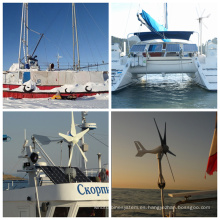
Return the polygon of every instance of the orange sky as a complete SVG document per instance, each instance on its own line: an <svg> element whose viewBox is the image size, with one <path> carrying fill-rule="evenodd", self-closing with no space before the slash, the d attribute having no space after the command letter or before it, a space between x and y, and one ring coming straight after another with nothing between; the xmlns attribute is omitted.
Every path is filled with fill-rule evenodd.
<svg viewBox="0 0 220 220"><path fill-rule="evenodd" d="M140 141L145 148L149 150L154 148L160 145L160 141L153 119L155 116L162 136L164 131L164 123L167 122L167 143L171 151L178 156L168 155L176 181L173 181L166 157L163 157L162 162L163 175L166 182L166 189L202 190L217 189L217 172L212 176L207 175L206 180L204 177L207 164L210 147L215 126L215 112L202 112L198 113L187 112L183 113L169 112L159 112L155 113L149 112L112 112L112 188L139 188L154 189L158 188L157 184L158 176L158 163L155 154L146 154L142 157L135 157L137 151L133 141Z"/></svg>

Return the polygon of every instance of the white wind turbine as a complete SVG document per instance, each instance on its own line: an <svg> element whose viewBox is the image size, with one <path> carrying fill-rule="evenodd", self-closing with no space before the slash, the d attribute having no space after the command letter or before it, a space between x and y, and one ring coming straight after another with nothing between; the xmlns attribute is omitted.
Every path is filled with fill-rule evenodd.
<svg viewBox="0 0 220 220"><path fill-rule="evenodd" d="M59 136L63 137L67 142L71 144L69 160L68 165L68 167L70 167L73 154L73 149L76 144L78 148L86 162L88 161L84 153L78 144L79 140L89 131L89 128L88 128L81 132L77 134L76 135L76 130L74 120L73 111L72 113L72 117L71 130L69 135L64 134L60 133L59 132Z"/></svg>

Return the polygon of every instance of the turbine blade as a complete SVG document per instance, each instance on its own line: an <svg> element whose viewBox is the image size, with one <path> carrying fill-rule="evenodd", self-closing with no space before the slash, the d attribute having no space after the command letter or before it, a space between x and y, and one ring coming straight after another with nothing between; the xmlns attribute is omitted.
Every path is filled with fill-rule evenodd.
<svg viewBox="0 0 220 220"><path fill-rule="evenodd" d="M202 17L205 11L205 9L204 9L201 15L201 17Z"/></svg>
<svg viewBox="0 0 220 220"><path fill-rule="evenodd" d="M70 153L69 162L68 163L68 167L70 167L72 159L73 153L73 149L75 145L73 145L72 147L71 145Z"/></svg>
<svg viewBox="0 0 220 220"><path fill-rule="evenodd" d="M65 134L59 133L59 136L63 137L63 138L69 142L71 142L73 138L73 137Z"/></svg>
<svg viewBox="0 0 220 220"><path fill-rule="evenodd" d="M196 10L198 17L200 17L198 11L197 7Z"/></svg>
<svg viewBox="0 0 220 220"><path fill-rule="evenodd" d="M77 134L76 135L77 138L80 139L89 131L89 128L87 128L87 129Z"/></svg>
<svg viewBox="0 0 220 220"><path fill-rule="evenodd" d="M72 113L72 117L71 130L71 135L74 136L76 135L76 131L75 127L74 118L73 111Z"/></svg>
<svg viewBox="0 0 220 220"><path fill-rule="evenodd" d="M203 21L204 28L205 27L207 30L208 28L204 23Z"/></svg>
<svg viewBox="0 0 220 220"><path fill-rule="evenodd" d="M169 150L167 152L173 155L173 156L177 156Z"/></svg>
<svg viewBox="0 0 220 220"><path fill-rule="evenodd" d="M164 136L163 142L166 146L166 121L165 123L165 127Z"/></svg>
<svg viewBox="0 0 220 220"><path fill-rule="evenodd" d="M167 154L166 155L167 159L171 172L174 182L175 182L175 179L173 174L172 169L170 165L169 160Z"/></svg>
<svg viewBox="0 0 220 220"><path fill-rule="evenodd" d="M76 144L80 151L86 162L88 161L84 153L78 144L77 142Z"/></svg>
<svg viewBox="0 0 220 220"><path fill-rule="evenodd" d="M155 122L158 133L160 138L161 144L162 146L163 144L163 140L161 136L160 132L157 125L155 118L154 117L154 122Z"/></svg>

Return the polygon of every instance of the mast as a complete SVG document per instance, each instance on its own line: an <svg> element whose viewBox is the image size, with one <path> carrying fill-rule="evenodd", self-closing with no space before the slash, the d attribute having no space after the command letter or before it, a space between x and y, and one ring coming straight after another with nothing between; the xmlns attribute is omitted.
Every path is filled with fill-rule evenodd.
<svg viewBox="0 0 220 220"><path fill-rule="evenodd" d="M72 3L72 28L73 42L73 70L75 70L75 43L74 40L75 42L74 38L75 40L74 33L74 3Z"/></svg>
<svg viewBox="0 0 220 220"><path fill-rule="evenodd" d="M22 9L21 23L20 38L19 51L18 62L19 68L20 70L21 56L21 50L22 36L23 24L24 10L24 4L23 2Z"/></svg>
<svg viewBox="0 0 220 220"><path fill-rule="evenodd" d="M28 3L25 3L26 13L26 55L28 58L29 53L28 52Z"/></svg>
<svg viewBox="0 0 220 220"><path fill-rule="evenodd" d="M77 66L77 70L80 70L80 62L79 51L78 36L77 27L76 18L75 5L76 4L72 3L72 10L74 22L74 25L73 25L75 28L76 39L77 51L77 59L78 57ZM75 62L75 54L74 56L74 64ZM74 33L73 34L73 41L74 39ZM74 30L72 31L74 32Z"/></svg>
<svg viewBox="0 0 220 220"><path fill-rule="evenodd" d="M164 3L164 25L167 30L168 28L168 18L167 20L168 16L167 7L167 3Z"/></svg>

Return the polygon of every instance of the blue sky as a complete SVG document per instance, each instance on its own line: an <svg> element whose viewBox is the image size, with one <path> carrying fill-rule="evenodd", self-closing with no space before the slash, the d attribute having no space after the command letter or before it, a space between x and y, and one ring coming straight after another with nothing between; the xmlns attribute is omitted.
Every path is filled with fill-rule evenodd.
<svg viewBox="0 0 220 220"><path fill-rule="evenodd" d="M216 22L218 19L219 9L219 5L218 1L214 0L208 1L194 1L188 0L182 1L178 1L167 0L168 16L168 31L192 31L199 32L199 24L198 20L197 20L199 16L205 17L209 15L209 18L204 18L203 35L202 39L203 43L210 39L217 37L218 31L216 27ZM126 38L129 33L150 31L144 25L140 26L140 23L137 18L137 13L142 11L142 9L149 13L159 24L164 24L164 1L132 1L134 2L123 3L125 2L113 3L111 5L111 20L110 27L112 36L123 38ZM198 35L194 34L191 38L192 42L198 43Z"/></svg>
<svg viewBox="0 0 220 220"><path fill-rule="evenodd" d="M71 122L71 112L3 112L3 133L11 137L11 142L4 142L3 147L3 171L6 173L10 173L14 174L18 169L22 168L22 160L19 161L18 157L21 153L21 151L24 141L24 129L28 130L27 131L27 139L29 140L29 144L31 144L31 135L36 134L43 135L53 137L59 137L58 133L66 133L70 130ZM109 148L104 145L108 145L108 112L88 112L87 118L87 122L93 122L97 124L97 129L88 132L105 144L103 144L98 141L87 134L85 136L85 141L89 146L89 150L86 154L88 160L87 167L90 168L97 168L98 164L97 153L102 153L102 165L108 163L108 152ZM60 145L55 142L48 145L43 146L44 149L56 165L59 165L60 161ZM63 165L67 165L68 161L68 151L67 144L64 143L62 147L63 149ZM77 165L79 153L79 151L75 145L74 150L73 159L72 165ZM81 124L81 112L74 112L75 124ZM81 131L77 127L77 132Z"/></svg>
<svg viewBox="0 0 220 220"><path fill-rule="evenodd" d="M40 33L44 33L45 36L42 40L35 54L38 55L39 65L43 66L53 62L56 66L57 62L57 54L61 55L60 66L65 65L72 65L73 52L72 31L72 3L29 3L29 27L34 30ZM79 45L81 63L94 63L108 62L108 4L104 3L78 3L76 6L76 11L78 31ZM20 28L22 5L21 3L3 3L3 69L7 70L13 63L17 63L19 50ZM29 42L30 54L33 51L39 39L39 35L33 33L29 31Z"/></svg>

